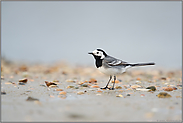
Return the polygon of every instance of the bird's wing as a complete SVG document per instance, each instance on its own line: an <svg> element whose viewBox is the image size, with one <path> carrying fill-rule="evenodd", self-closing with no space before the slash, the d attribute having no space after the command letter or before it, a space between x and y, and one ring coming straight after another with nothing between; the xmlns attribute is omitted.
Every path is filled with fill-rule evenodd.
<svg viewBox="0 0 183 123"><path fill-rule="evenodd" d="M116 66L121 65L124 64L122 65L128 64L128 63L119 59L113 58L115 57L107 56L109 57L105 57L105 62L110 66Z"/></svg>

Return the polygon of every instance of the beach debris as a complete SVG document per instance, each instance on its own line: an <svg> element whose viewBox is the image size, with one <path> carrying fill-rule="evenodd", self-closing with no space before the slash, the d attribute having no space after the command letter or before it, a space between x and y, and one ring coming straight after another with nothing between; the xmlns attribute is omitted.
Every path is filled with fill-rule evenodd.
<svg viewBox="0 0 183 123"><path fill-rule="evenodd" d="M54 90L58 91L63 91L63 89L57 88L57 89Z"/></svg>
<svg viewBox="0 0 183 123"><path fill-rule="evenodd" d="M168 87L164 88L164 91L171 91L175 90L171 87Z"/></svg>
<svg viewBox="0 0 183 123"><path fill-rule="evenodd" d="M157 97L162 98L168 98L173 97L171 95L165 92L160 92L157 96Z"/></svg>
<svg viewBox="0 0 183 123"><path fill-rule="evenodd" d="M21 82L17 83L20 85L25 85L25 83Z"/></svg>
<svg viewBox="0 0 183 123"><path fill-rule="evenodd" d="M29 96L26 100L27 101L39 101L39 99L32 97Z"/></svg>
<svg viewBox="0 0 183 123"><path fill-rule="evenodd" d="M144 91L149 92L153 90L150 89L146 89L136 88L137 91Z"/></svg>
<svg viewBox="0 0 183 123"><path fill-rule="evenodd" d="M145 89L151 89L149 90L155 91L156 89L156 87L154 86L150 86Z"/></svg>
<svg viewBox="0 0 183 123"><path fill-rule="evenodd" d="M59 86L55 85L51 85L48 87L53 88L57 88Z"/></svg>
<svg viewBox="0 0 183 123"><path fill-rule="evenodd" d="M94 88L99 88L99 86L97 85L94 85L90 87Z"/></svg>
<svg viewBox="0 0 183 123"><path fill-rule="evenodd" d="M1 95L6 95L6 92L5 91L1 91Z"/></svg>
<svg viewBox="0 0 183 123"><path fill-rule="evenodd" d="M68 94L64 91L63 91L58 94L62 95L64 95Z"/></svg>
<svg viewBox="0 0 183 123"><path fill-rule="evenodd" d="M49 87L57 87L57 84L53 82L51 82L45 81L45 82L48 88ZM52 85L54 86L51 86Z"/></svg>
<svg viewBox="0 0 183 123"><path fill-rule="evenodd" d="M19 79L19 82L26 83L27 83L28 79L26 78L22 79Z"/></svg>
<svg viewBox="0 0 183 123"><path fill-rule="evenodd" d="M96 79L92 78L89 80L89 83L96 83L98 81Z"/></svg>
<svg viewBox="0 0 183 123"><path fill-rule="evenodd" d="M4 76L1 75L1 80L4 80Z"/></svg>
<svg viewBox="0 0 183 123"><path fill-rule="evenodd" d="M99 90L97 92L101 93L103 91Z"/></svg>
<svg viewBox="0 0 183 123"><path fill-rule="evenodd" d="M66 87L68 88L74 88L75 86L70 85L68 86Z"/></svg>
<svg viewBox="0 0 183 123"><path fill-rule="evenodd" d="M172 90L177 90L177 88L175 87L171 87L174 89Z"/></svg>
<svg viewBox="0 0 183 123"><path fill-rule="evenodd" d="M178 87L182 87L182 84L177 84Z"/></svg>
<svg viewBox="0 0 183 123"><path fill-rule="evenodd" d="M134 89L142 87L139 85L132 85L131 88Z"/></svg>
<svg viewBox="0 0 183 123"><path fill-rule="evenodd" d="M122 89L122 87L120 86L116 86L115 89Z"/></svg>
<svg viewBox="0 0 183 123"><path fill-rule="evenodd" d="M120 95L116 95L116 97L123 97L123 95L119 94Z"/></svg>
<svg viewBox="0 0 183 123"><path fill-rule="evenodd" d="M143 97L146 95L142 94L139 96Z"/></svg>
<svg viewBox="0 0 183 123"><path fill-rule="evenodd" d="M130 96L129 92L126 96Z"/></svg>
<svg viewBox="0 0 183 123"><path fill-rule="evenodd" d="M137 79L136 77L136 80L140 80L142 79L138 77Z"/></svg>
<svg viewBox="0 0 183 123"><path fill-rule="evenodd" d="M80 95L84 94L84 92L77 92L78 95Z"/></svg>
<svg viewBox="0 0 183 123"><path fill-rule="evenodd" d="M89 87L88 84L81 84L81 87Z"/></svg>
<svg viewBox="0 0 183 123"><path fill-rule="evenodd" d="M79 89L78 85L77 87L76 85L75 89Z"/></svg>
<svg viewBox="0 0 183 123"><path fill-rule="evenodd" d="M180 96L176 96L176 98L183 98Z"/></svg>
<svg viewBox="0 0 183 123"><path fill-rule="evenodd" d="M166 77L161 77L161 80L166 80Z"/></svg>

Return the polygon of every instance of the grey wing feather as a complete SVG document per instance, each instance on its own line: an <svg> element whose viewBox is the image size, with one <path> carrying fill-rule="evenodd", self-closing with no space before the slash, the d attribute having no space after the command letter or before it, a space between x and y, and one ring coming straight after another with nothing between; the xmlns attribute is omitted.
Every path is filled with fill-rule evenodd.
<svg viewBox="0 0 183 123"><path fill-rule="evenodd" d="M127 62L120 60L110 56L106 56L108 57L105 57L105 61L108 65L113 66L121 65L122 64L126 64Z"/></svg>

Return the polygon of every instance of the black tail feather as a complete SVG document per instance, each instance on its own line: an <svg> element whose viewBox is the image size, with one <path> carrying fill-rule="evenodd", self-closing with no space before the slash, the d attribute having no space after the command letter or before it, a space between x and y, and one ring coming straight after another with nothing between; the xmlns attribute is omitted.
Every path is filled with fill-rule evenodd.
<svg viewBox="0 0 183 123"><path fill-rule="evenodd" d="M153 63L142 63L130 64L130 66L133 66L131 67L136 66L142 66L151 65L155 65L155 63L151 62Z"/></svg>

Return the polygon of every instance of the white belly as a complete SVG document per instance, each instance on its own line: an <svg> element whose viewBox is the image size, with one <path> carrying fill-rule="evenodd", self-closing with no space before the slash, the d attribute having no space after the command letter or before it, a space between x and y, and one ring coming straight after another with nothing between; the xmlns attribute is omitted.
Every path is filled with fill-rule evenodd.
<svg viewBox="0 0 183 123"><path fill-rule="evenodd" d="M125 72L127 70L124 68L120 69L110 68L104 69L104 67L99 67L98 69L103 73L107 75L111 75L112 76L121 74Z"/></svg>

